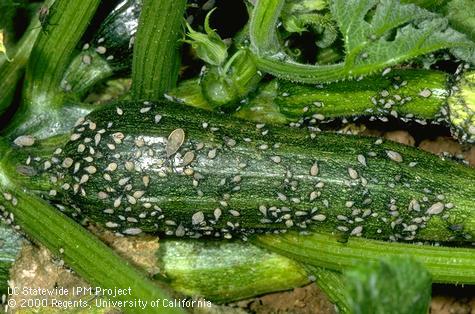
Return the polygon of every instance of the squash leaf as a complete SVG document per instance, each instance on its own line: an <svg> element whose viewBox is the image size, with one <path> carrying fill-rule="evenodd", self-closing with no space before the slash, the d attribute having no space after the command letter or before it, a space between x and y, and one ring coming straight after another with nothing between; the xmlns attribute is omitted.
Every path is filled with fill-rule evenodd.
<svg viewBox="0 0 475 314"><path fill-rule="evenodd" d="M286 31L290 33L301 33L305 31L311 31L320 36L316 41L316 45L321 48L325 48L331 46L337 38L338 32L335 24L328 9L329 9L328 1L324 0L294 0L290 1L286 1L282 11L282 22Z"/></svg>
<svg viewBox="0 0 475 314"><path fill-rule="evenodd" d="M452 0L446 7L445 14L448 19L451 26L458 31L465 34L475 43L475 0ZM463 60L471 63L475 66L475 47L465 48L455 48L451 51L455 56Z"/></svg>
<svg viewBox="0 0 475 314"><path fill-rule="evenodd" d="M346 65L350 67L368 66L369 68L393 65L417 56L441 49L453 47L468 46L472 43L462 34L448 27L448 21L444 18L438 16L413 4L401 4L397 0L334 0L331 5L331 10L343 36L347 55L345 61Z"/></svg>
<svg viewBox="0 0 475 314"><path fill-rule="evenodd" d="M442 49L459 48L472 49L475 45L466 35L449 27L447 19L437 14L421 8L413 4L402 4L397 0L331 0L330 5L330 11L337 25L343 39L345 51L344 60L340 63L324 65L313 65L298 63L284 53L285 49L279 45L276 39L276 27L284 0L259 0L256 4L252 14L250 28L251 48L255 55L256 63L260 69L281 78L304 83L316 83L336 81L348 78L364 76L422 55Z"/></svg>
<svg viewBox="0 0 475 314"><path fill-rule="evenodd" d="M444 12L449 21L451 26L458 31L463 33L467 35L472 41L475 41L475 0L452 0L446 6Z"/></svg>

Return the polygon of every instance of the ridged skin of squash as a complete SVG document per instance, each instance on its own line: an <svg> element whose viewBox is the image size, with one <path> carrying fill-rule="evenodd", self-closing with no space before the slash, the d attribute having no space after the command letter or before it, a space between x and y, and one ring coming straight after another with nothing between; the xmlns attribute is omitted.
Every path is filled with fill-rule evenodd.
<svg viewBox="0 0 475 314"><path fill-rule="evenodd" d="M41 190L48 190L47 197L66 208L76 208L71 214L77 217L86 217L120 233L163 232L170 235L195 237L208 236L228 238L263 232L284 232L291 228L306 232L313 229L340 233L344 236L362 236L371 238L397 240L470 241L474 233L475 172L470 168L416 149L374 138L310 132L306 130L256 124L164 101L160 102L121 102L100 108L78 123L69 136L69 142L51 156L31 160L29 167L35 167L35 176L42 178Z"/></svg>

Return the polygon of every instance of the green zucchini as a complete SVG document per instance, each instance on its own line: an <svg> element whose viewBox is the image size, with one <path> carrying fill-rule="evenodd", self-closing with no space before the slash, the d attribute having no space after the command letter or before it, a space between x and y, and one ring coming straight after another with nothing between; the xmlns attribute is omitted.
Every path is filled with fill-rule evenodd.
<svg viewBox="0 0 475 314"><path fill-rule="evenodd" d="M140 14L142 5L142 1L134 0L125 0L120 2L101 24L90 43L84 45L83 49L73 60L69 66L64 78L63 84L68 86L71 92L75 93L81 96L91 87L98 82L113 75L130 74L132 61L133 46L138 24L138 18Z"/></svg>
<svg viewBox="0 0 475 314"><path fill-rule="evenodd" d="M314 86L293 84L286 81L279 82L279 90L275 101L279 108L280 112L293 121L305 120L326 121L339 117L356 118L363 116L371 116L382 119L392 116L406 121L413 120L424 124L427 118L438 124L443 118L441 108L449 94L447 87L447 76L444 72L423 70L398 70L391 72L384 76L373 76L357 81L346 81L336 84L332 84L325 86ZM323 118L314 118L320 114Z"/></svg>
<svg viewBox="0 0 475 314"><path fill-rule="evenodd" d="M67 86L71 93L75 94L80 97L84 96L87 91L97 83L115 75L126 75L131 74L133 49L135 41L135 37L143 4L143 0L121 0L111 13L105 18L100 27L94 35L92 40L84 45L82 50L71 62L63 80L63 84ZM205 11L209 10L211 2L201 0L197 1L188 1L187 10L187 15L192 21L194 17L203 15Z"/></svg>
<svg viewBox="0 0 475 314"><path fill-rule="evenodd" d="M132 62L132 58L134 38L138 25L138 20L142 7L142 0L123 0L116 7L106 18L102 23L98 31L91 42L91 48L98 52L100 55L105 56L108 62L116 73L130 73L130 67Z"/></svg>
<svg viewBox="0 0 475 314"><path fill-rule="evenodd" d="M456 89L454 89L453 95L448 100L448 110L449 114L448 117L452 126L451 130L456 137L469 143L475 143L475 71L470 71L465 74L460 81Z"/></svg>
<svg viewBox="0 0 475 314"><path fill-rule="evenodd" d="M417 149L373 138L345 136L329 133L314 133L294 129L254 124L167 102L119 102L94 111L75 127L65 145L58 145L54 153L41 158L38 150L44 150L40 143L27 147L13 149L6 158L11 161L7 175L61 205L76 208L70 215L89 218L121 234L161 231L169 235L197 237L205 235L229 238L262 232L285 232L289 229L329 231L338 233L345 237L350 235L393 240L472 241L475 230L474 170L460 164L443 160ZM29 139L19 138L17 144L31 145Z"/></svg>
<svg viewBox="0 0 475 314"><path fill-rule="evenodd" d="M379 75L367 77L359 81L346 81L320 86L299 84L278 80L273 80L260 88L256 94L242 101L234 116L262 123L287 124L294 126L308 125L312 127L324 128L326 123L339 119L346 121L357 121L363 119L387 121L391 118L397 118L402 121L423 124L441 124L449 127L453 135L461 141L468 143L475 143L475 72L466 72L451 90L447 81L448 77L444 72L416 69L410 70L394 70L383 76ZM204 109L211 110L213 106L200 87L197 79L181 82L179 87L166 93L173 100Z"/></svg>

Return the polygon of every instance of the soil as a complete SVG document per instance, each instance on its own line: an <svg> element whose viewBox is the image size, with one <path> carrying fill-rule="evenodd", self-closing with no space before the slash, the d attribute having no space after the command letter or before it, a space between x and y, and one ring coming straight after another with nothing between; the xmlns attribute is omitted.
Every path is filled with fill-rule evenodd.
<svg viewBox="0 0 475 314"><path fill-rule="evenodd" d="M308 314L321 313L332 314L337 313L335 306L330 302L324 293L320 290L316 284L311 284L304 287L294 289L293 291L270 294L255 299L250 302L247 307L252 313L283 313Z"/></svg>

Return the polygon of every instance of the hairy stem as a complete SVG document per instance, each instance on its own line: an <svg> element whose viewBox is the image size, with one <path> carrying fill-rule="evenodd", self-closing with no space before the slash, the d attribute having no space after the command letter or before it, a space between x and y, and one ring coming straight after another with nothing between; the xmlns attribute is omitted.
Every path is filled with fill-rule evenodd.
<svg viewBox="0 0 475 314"><path fill-rule="evenodd" d="M163 97L163 93L175 86L178 76L178 70L180 61L179 52L179 41L181 34L181 26L187 0L165 1L145 0L143 6L140 16L138 29L135 42L132 69L132 94L135 99L159 99Z"/></svg>
<svg viewBox="0 0 475 314"><path fill-rule="evenodd" d="M23 36L15 48L12 55L12 62L8 62L0 63L0 91L2 91L2 97L0 97L0 115L7 109L11 102L16 89L18 80L21 78L22 72L29 59L31 51L40 31L40 23L37 15L36 15ZM54 0L45 1L45 5L49 6Z"/></svg>
<svg viewBox="0 0 475 314"><path fill-rule="evenodd" d="M293 232L278 236L272 235L259 236L253 240L255 244L297 260L314 266L323 267L337 271L342 271L363 262L391 256L411 256L425 266L431 274L434 282L443 283L456 283L475 284L475 265L473 261L474 249L439 246L395 243L358 238L351 238L344 242L339 242L337 237L329 234L319 233L313 233L307 236L303 236Z"/></svg>
<svg viewBox="0 0 475 314"><path fill-rule="evenodd" d="M260 53L265 54L270 54L278 52L279 46L275 26L276 26L285 1L283 0L260 0L257 1L250 20L250 31L251 47ZM267 32L263 32L264 29Z"/></svg>
<svg viewBox="0 0 475 314"><path fill-rule="evenodd" d="M42 10L48 11L47 16L42 18L42 30L34 46L27 66L23 102L17 114L7 129L7 134L14 136L21 135L26 133L40 137L45 137L51 134L51 127L57 129L70 122L69 117L59 113L62 107L69 88L68 84L62 84L63 76L71 60L71 56L94 14L100 2L99 0L58 0L49 8L45 5Z"/></svg>
<svg viewBox="0 0 475 314"><path fill-rule="evenodd" d="M315 281L319 288L326 294L330 301L336 305L341 313L351 313L350 306L347 301L346 297L343 293L346 287L346 283L342 274L338 272L326 269L322 267L318 267L311 265L306 264L305 269L311 274L315 277Z"/></svg>
<svg viewBox="0 0 475 314"><path fill-rule="evenodd" d="M250 30L251 48L258 68L280 78L303 83L326 83L351 78L358 78L400 63L415 57L441 49L453 47L469 47L473 45L465 36L445 26L442 21L434 19L426 19L427 23L432 23L422 27L401 28L397 30L396 42L381 41L381 36L385 36L390 31L410 21L425 17L427 12L413 5L402 5L395 1L379 3L377 9L387 15L385 21L379 20L368 22L362 22L364 16L375 2L368 7L369 1L354 1L350 3L340 0L332 1L330 7L334 19L339 26L345 45L346 56L344 62L327 65L313 65L294 62L277 40L277 23L285 0L261 0L256 2L251 15ZM389 16L391 10L395 12L393 16ZM351 10L352 14L342 14ZM385 53L383 49L388 49L390 53ZM413 11L412 15L406 12Z"/></svg>

